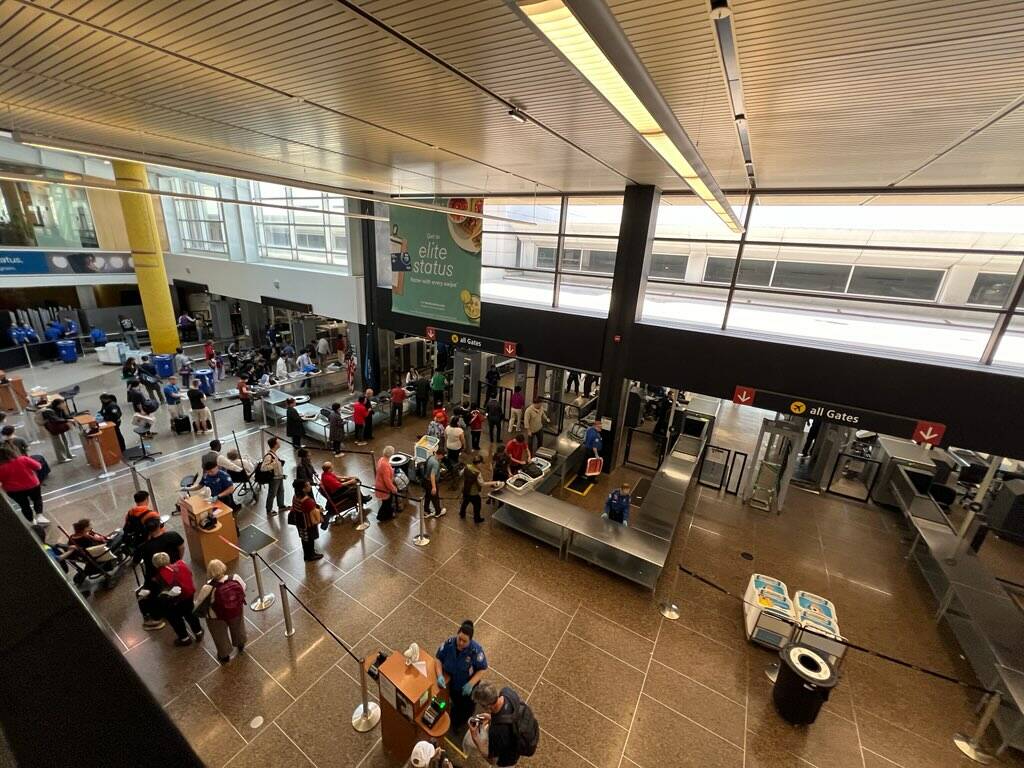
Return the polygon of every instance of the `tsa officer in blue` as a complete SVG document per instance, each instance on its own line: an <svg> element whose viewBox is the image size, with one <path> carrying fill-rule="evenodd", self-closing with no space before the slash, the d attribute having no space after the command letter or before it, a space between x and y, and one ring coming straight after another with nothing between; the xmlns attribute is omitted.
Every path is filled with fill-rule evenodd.
<svg viewBox="0 0 1024 768"><path fill-rule="evenodd" d="M442 671L437 680L438 684L449 689L451 706L450 713L452 733L463 729L474 709L474 705L471 696L474 687L479 681L488 667L486 655L481 645L473 639L474 627L472 620L465 620L460 626L456 635L449 638L439 647L436 656L441 666Z"/></svg>
<svg viewBox="0 0 1024 768"><path fill-rule="evenodd" d="M630 495L631 487L629 483L623 483L620 488L612 491L606 500L603 517L628 527L631 500Z"/></svg>

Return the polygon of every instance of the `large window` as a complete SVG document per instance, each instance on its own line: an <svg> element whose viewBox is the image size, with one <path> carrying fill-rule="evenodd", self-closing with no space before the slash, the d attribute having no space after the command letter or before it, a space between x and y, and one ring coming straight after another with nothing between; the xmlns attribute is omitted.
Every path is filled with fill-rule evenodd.
<svg viewBox="0 0 1024 768"><path fill-rule="evenodd" d="M622 212L622 197L574 197L564 199L560 197L532 198L497 198L485 200L485 212L523 222L485 220L484 226L482 300L502 303L557 307L584 314L607 315L616 260L617 238Z"/></svg>
<svg viewBox="0 0 1024 768"><path fill-rule="evenodd" d="M990 273L980 272L976 277L967 300L968 304L1002 307L1009 298L1015 277L1014 273Z"/></svg>
<svg viewBox="0 0 1024 768"><path fill-rule="evenodd" d="M343 197L306 189L256 182L252 186L255 201L288 207L290 208L255 207L255 214L259 253L262 258L331 265L348 267L348 241L345 217L338 215L330 215L326 212L345 213L345 201Z"/></svg>
<svg viewBox="0 0 1024 768"><path fill-rule="evenodd" d="M225 232L224 213L222 205L218 202L211 200L198 200L186 198L173 198L173 209L181 240L181 244L184 250L218 254L228 254L228 246ZM160 189L208 198L220 197L217 187L211 184L192 179L161 176L159 180Z"/></svg>

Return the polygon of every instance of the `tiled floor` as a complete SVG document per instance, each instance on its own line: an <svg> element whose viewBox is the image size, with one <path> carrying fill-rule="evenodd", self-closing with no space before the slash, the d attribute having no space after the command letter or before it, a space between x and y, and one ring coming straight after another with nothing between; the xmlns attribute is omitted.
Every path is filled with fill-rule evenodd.
<svg viewBox="0 0 1024 768"><path fill-rule="evenodd" d="M544 731L537 756L520 764L558 768L809 768L938 768L973 765L952 746L951 735L973 723L974 695L950 684L853 653L834 694L813 727L789 727L775 714L763 670L772 655L744 641L738 603L692 580L667 575L656 593L680 603L679 621L662 619L653 594L577 561L559 562L554 550L489 521L481 525L458 519L455 498L449 498L447 517L426 523L432 538L424 549L412 544L417 527L409 512L360 534L347 525L335 527L318 541L327 558L314 566L302 563L295 534L255 505L242 512L240 524L256 524L279 540L266 554L279 574L329 628L362 655L383 646L402 648L414 640L431 650L465 618L473 618L492 664L490 676L527 696ZM170 629L148 634L140 628L129 574L113 591L97 593L89 602L140 675L210 766L387 766L376 731L357 735L348 723L359 696L355 661L293 602L296 634L285 638L281 601L263 613L247 613L251 640L245 655L219 667L208 639L199 647L173 648ZM906 534L893 513L793 489L781 516L770 517L702 488L694 514L683 519L673 557L733 591L742 590L753 569L834 599L844 633L857 642L954 675L970 675L948 630L932 623L933 600L915 570L902 559ZM88 514L100 528L114 527L129 504L129 477L51 500L47 514L63 523ZM715 442L750 451L763 414L726 405ZM195 457L161 463L148 470L161 502L170 508L178 480L198 461ZM389 443L407 449L424 424L412 419L403 430L379 429L374 448ZM559 493L597 511L610 485L637 473L622 470L585 497ZM344 470L371 479L370 458L350 454L340 462ZM246 453L259 453L258 434L239 438ZM237 566L255 594L249 562ZM1012 751L1002 763L1024 765ZM277 580L268 572L265 584L276 589Z"/></svg>

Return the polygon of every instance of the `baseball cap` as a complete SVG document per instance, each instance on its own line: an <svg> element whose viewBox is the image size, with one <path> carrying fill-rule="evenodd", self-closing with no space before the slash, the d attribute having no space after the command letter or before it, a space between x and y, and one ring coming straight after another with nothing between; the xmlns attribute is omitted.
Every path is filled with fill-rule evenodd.
<svg viewBox="0 0 1024 768"><path fill-rule="evenodd" d="M437 749L427 741L420 741L415 745L410 758L410 762L413 768L427 768Z"/></svg>

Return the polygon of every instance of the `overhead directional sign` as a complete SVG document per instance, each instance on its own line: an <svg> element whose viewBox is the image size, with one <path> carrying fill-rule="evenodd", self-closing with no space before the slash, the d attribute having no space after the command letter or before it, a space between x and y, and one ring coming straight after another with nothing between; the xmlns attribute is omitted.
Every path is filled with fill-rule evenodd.
<svg viewBox="0 0 1024 768"><path fill-rule="evenodd" d="M946 429L944 424L824 402L798 396L757 389L747 386L737 385L734 390L733 403L832 422L889 435L907 437L921 444L940 445Z"/></svg>
<svg viewBox="0 0 1024 768"><path fill-rule="evenodd" d="M474 351L483 351L510 357L516 357L518 345L515 341L500 340L466 334L461 332L428 326L425 333L426 337L433 341L440 341L454 346L458 348Z"/></svg>

